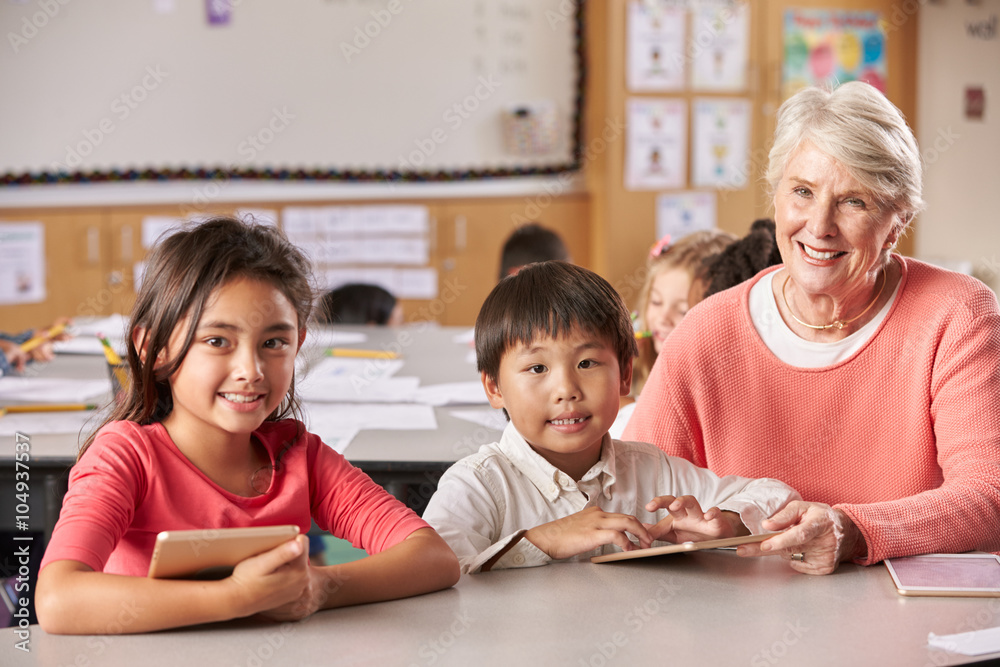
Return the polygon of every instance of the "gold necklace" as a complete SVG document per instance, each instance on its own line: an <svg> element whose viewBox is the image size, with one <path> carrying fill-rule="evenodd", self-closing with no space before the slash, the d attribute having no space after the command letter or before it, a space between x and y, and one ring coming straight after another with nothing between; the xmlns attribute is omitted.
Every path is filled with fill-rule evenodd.
<svg viewBox="0 0 1000 667"><path fill-rule="evenodd" d="M882 285L872 301L862 312L855 317L849 320L835 320L829 324L825 325L813 325L802 321L794 315L787 299L786 290L788 281L790 277L790 273L786 275L782 288L782 295L784 303L789 314L797 323L805 327L816 330L825 330L836 327L840 331L846 326L857 320L870 310L880 297L887 281L887 271L883 268L882 277Z"/></svg>

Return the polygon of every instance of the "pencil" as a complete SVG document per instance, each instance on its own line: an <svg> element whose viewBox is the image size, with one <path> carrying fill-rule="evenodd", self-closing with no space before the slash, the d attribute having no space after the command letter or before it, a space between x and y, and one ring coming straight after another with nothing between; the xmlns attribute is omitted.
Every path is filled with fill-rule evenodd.
<svg viewBox="0 0 1000 667"><path fill-rule="evenodd" d="M350 348L330 348L326 351L327 356L361 358L384 359L397 359L400 355L394 352L390 351L371 350Z"/></svg>
<svg viewBox="0 0 1000 667"><path fill-rule="evenodd" d="M95 410L99 406L92 404L33 404L31 405L13 405L0 408L0 415L11 413L31 413L50 412L73 411Z"/></svg>
<svg viewBox="0 0 1000 667"><path fill-rule="evenodd" d="M114 366L119 366L122 362L122 360L111 345L108 339L100 334L98 334L98 338L101 342L104 354L108 363Z"/></svg>
<svg viewBox="0 0 1000 667"><path fill-rule="evenodd" d="M51 339L64 332L67 327L66 324L59 324L39 334L34 336L20 345L20 349L24 352L29 352Z"/></svg>

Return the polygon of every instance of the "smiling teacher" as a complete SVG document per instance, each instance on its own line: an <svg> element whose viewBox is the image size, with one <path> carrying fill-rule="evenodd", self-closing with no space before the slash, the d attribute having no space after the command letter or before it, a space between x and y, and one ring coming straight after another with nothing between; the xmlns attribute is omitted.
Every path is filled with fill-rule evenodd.
<svg viewBox="0 0 1000 667"><path fill-rule="evenodd" d="M1000 551L1000 314L995 294L977 280L892 253L895 244L923 203L921 160L915 140L899 111L869 84L852 81L830 92L808 87L781 106L767 176L773 195L777 242L784 263L698 304L668 339L622 439L647 441L720 474L778 478L796 488L806 501L793 502L763 526L788 532L757 545L740 547L740 554L778 553L800 572L825 575L846 559L867 565L889 558L932 552Z"/></svg>

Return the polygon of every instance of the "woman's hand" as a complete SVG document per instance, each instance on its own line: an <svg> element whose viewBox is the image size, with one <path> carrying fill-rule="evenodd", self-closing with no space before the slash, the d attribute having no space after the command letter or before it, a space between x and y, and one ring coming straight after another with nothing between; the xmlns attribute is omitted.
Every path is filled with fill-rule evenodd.
<svg viewBox="0 0 1000 667"><path fill-rule="evenodd" d="M864 556L866 545L857 527L844 512L821 503L801 501L793 501L761 524L766 530L786 531L758 544L739 545L737 552L741 556L777 555L790 560L791 567L799 572L810 574L828 574L834 572L841 561ZM802 556L801 560L797 557L793 559L793 554Z"/></svg>
<svg viewBox="0 0 1000 667"><path fill-rule="evenodd" d="M644 508L651 513L661 509L666 509L670 515L653 525L647 525L650 536L655 540L679 543L690 541L699 541L750 534L737 513L721 511L718 507L713 507L703 512L698 501L692 496L673 497L668 495L654 498Z"/></svg>

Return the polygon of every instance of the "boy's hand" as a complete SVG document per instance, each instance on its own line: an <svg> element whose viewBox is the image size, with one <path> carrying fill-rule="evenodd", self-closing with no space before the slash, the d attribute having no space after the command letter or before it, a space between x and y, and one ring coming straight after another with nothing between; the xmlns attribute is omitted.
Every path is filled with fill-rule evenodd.
<svg viewBox="0 0 1000 667"><path fill-rule="evenodd" d="M650 547L652 540L647 529L636 517L624 514L604 512L600 507L594 506L555 521L538 526L527 531L524 537L552 558L558 560L584 553L608 544L615 544L625 551ZM634 545L625 533L630 533L639 539L639 548Z"/></svg>
<svg viewBox="0 0 1000 667"><path fill-rule="evenodd" d="M233 590L239 617L275 609L299 600L309 585L308 545L306 536L301 535L268 551L240 562L226 581Z"/></svg>
<svg viewBox="0 0 1000 667"><path fill-rule="evenodd" d="M743 535L748 535L749 531L741 521L738 514L721 510L717 507L713 507L703 512L697 500L692 496L673 497L668 495L655 498L648 503L645 509L650 512L665 509L671 514L657 523L647 527L653 540L665 541L675 543L713 539Z"/></svg>

